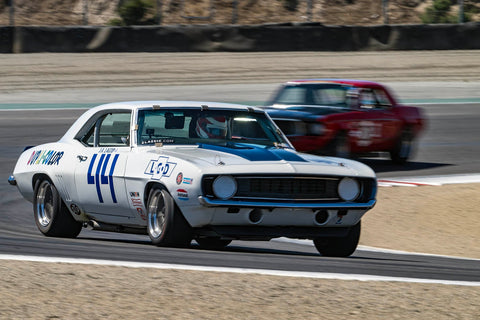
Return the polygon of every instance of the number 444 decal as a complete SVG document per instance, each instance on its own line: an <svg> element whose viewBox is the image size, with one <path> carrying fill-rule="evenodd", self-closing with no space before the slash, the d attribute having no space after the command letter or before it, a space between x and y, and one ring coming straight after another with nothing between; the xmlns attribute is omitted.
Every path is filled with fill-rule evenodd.
<svg viewBox="0 0 480 320"><path fill-rule="evenodd" d="M120 154L111 155L113 154L101 154L97 163L97 158L98 154L94 154L90 162L87 175L87 181L89 185L91 184L96 186L97 195L100 203L104 203L104 199L101 190L101 185L109 185L111 196L113 203L117 203L113 181L113 175L114 171L119 155ZM108 172L107 170L109 163L111 163Z"/></svg>

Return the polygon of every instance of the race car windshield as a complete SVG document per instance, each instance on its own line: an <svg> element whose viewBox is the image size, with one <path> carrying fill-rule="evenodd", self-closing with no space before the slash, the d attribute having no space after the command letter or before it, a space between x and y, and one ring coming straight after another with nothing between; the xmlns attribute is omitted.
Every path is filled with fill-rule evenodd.
<svg viewBox="0 0 480 320"><path fill-rule="evenodd" d="M137 141L138 145L173 144L193 145L198 144L209 144L233 147L241 147L249 144L253 144L268 147L291 147L266 115L260 112L255 112L231 110L206 110L202 111L197 109L162 109L160 110L139 110L138 119Z"/></svg>
<svg viewBox="0 0 480 320"><path fill-rule="evenodd" d="M283 88L274 99L273 104L292 105L310 105L325 106L345 108L349 105L347 92L348 94L349 87L344 85L323 83L321 84L312 84L292 85L288 85Z"/></svg>

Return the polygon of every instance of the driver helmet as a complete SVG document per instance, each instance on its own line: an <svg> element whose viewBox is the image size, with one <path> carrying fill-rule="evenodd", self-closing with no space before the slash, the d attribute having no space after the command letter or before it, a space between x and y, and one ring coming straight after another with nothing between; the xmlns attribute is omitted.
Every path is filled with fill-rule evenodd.
<svg viewBox="0 0 480 320"><path fill-rule="evenodd" d="M224 116L219 116L215 117L203 117L198 119L197 122L195 131L198 136L202 138L219 139L224 139L227 131L226 120Z"/></svg>

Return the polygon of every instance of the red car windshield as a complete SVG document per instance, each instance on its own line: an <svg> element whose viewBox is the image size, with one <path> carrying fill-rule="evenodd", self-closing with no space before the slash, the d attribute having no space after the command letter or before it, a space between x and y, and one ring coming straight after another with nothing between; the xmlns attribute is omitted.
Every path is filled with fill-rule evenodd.
<svg viewBox="0 0 480 320"><path fill-rule="evenodd" d="M360 88L344 84L326 83L303 83L299 84L287 84L280 89L269 104L275 105L298 106L296 107L287 107L287 109L295 109L299 106L326 107L344 109L373 108L391 106L392 102L383 88L374 88L364 87ZM308 112L316 113L311 110Z"/></svg>
<svg viewBox="0 0 480 320"><path fill-rule="evenodd" d="M286 85L279 91L272 104L297 105L316 105L340 107L347 107L347 94L351 87L338 84L305 84L297 85L291 84L293 85Z"/></svg>

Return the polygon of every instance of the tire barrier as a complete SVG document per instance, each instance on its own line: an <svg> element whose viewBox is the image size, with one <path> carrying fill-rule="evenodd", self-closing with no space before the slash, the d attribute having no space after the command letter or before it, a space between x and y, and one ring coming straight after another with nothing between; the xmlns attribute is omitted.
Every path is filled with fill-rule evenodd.
<svg viewBox="0 0 480 320"><path fill-rule="evenodd" d="M439 50L480 49L480 23L423 25L342 26L325 26L318 23L288 24L273 24L240 26L236 25L216 25L105 27L82 26L52 27L0 27L0 53L64 52L214 52L222 51L243 52L266 51L328 51L389 50Z"/></svg>

